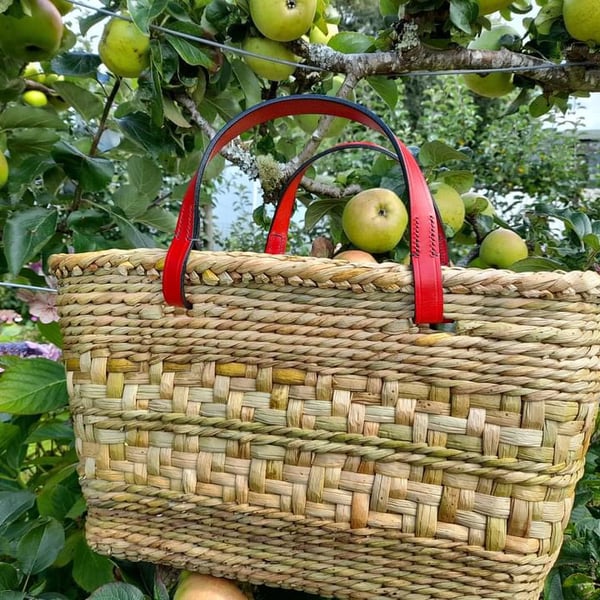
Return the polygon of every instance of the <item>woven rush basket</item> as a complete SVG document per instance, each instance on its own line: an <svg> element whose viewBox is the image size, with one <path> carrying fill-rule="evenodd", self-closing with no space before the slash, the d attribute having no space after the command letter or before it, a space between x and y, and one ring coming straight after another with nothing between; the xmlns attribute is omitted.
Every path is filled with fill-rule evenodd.
<svg viewBox="0 0 600 600"><path fill-rule="evenodd" d="M441 331L415 318L416 284L414 268L394 263L354 264L339 260L256 253L191 251L186 256L183 281L187 307L164 302L168 252L160 249L135 249L52 256L49 267L59 280L58 304L82 485L88 508L86 530L89 543L99 552L124 559L148 561L244 581L340 598L425 600L456 599L536 600L560 548L595 422L600 381L599 276L591 272L518 273L440 266L444 319L453 321L452 331ZM350 103L329 101L318 109L341 117Z"/></svg>

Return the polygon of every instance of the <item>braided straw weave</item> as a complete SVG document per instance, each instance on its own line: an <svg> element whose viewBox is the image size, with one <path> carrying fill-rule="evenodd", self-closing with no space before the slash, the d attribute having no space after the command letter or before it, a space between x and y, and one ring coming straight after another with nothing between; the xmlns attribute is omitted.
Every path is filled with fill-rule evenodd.
<svg viewBox="0 0 600 600"><path fill-rule="evenodd" d="M165 251L143 249L53 256L50 267L60 281L59 307L82 483L89 510L86 535L99 552L133 560L145 560L255 583L350 599L536 599L560 548L595 421L600 379L599 276L591 272L520 274L501 270L444 268L445 316L456 325L450 333L413 325L412 271L399 264L355 265L339 260L243 253L193 252L188 262L186 288L193 310L164 305L160 280Z"/></svg>

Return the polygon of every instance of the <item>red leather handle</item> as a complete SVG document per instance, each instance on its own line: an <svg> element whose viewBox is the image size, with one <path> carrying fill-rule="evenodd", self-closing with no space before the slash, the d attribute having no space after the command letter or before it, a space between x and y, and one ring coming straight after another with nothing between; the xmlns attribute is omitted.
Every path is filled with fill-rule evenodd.
<svg viewBox="0 0 600 600"><path fill-rule="evenodd" d="M398 160L398 156L390 150L373 142L365 141L349 141L339 143L312 156L299 166L289 178L279 197L266 241L265 252L272 254L281 254L285 252L287 246L289 227L292 215L297 191L306 172L311 165L321 158L337 151L355 149L359 148L373 150L386 155L390 158ZM440 249L440 260L442 265L449 265L449 259L445 235L441 218L434 202ZM398 144L403 145L399 139Z"/></svg>
<svg viewBox="0 0 600 600"><path fill-rule="evenodd" d="M419 166L408 148L398 140L391 129L375 114L363 106L339 98L321 95L304 94L277 98L264 102L244 111L226 124L211 140L202 158L196 174L187 189L177 223L175 234L166 255L163 276L163 292L166 303L191 308L184 294L184 278L187 259L199 232L198 202L201 183L208 162L227 144L242 133L259 124L282 117L304 114L323 114L350 119L381 133L387 137L402 168L407 184L409 200L411 255L415 289L415 323L443 323L443 292L441 270L442 258L441 245L443 240L433 200Z"/></svg>

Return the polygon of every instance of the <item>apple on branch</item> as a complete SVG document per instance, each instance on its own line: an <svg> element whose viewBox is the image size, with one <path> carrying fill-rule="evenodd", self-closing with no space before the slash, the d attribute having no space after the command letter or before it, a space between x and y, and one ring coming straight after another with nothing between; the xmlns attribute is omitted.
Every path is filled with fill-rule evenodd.
<svg viewBox="0 0 600 600"><path fill-rule="evenodd" d="M351 243L359 249L374 254L384 253L393 249L400 241L406 229L408 222L408 213L403 202L393 191L383 188L372 188L361 191L350 199L344 207L342 215L342 228Z"/></svg>
<svg viewBox="0 0 600 600"><path fill-rule="evenodd" d="M150 65L150 37L141 31L134 23L114 16L105 27L98 48L100 59L113 74L120 77L136 78Z"/></svg>
<svg viewBox="0 0 600 600"><path fill-rule="evenodd" d="M481 243L479 254L480 259L486 264L498 268L508 268L515 263L528 257L528 249L524 240L514 231L504 228L499 228L488 233Z"/></svg>
<svg viewBox="0 0 600 600"><path fill-rule="evenodd" d="M7 12L0 14L0 50L10 57L28 62L49 59L59 52L63 35L64 28L60 12L50 0L30 0L29 4L30 14L16 13L20 3L14 3Z"/></svg>
<svg viewBox="0 0 600 600"><path fill-rule="evenodd" d="M248 52L258 55L287 61L289 63L296 63L297 57L285 45L267 38L255 37L247 37L242 44L242 49ZM273 81L283 81L288 79L294 72L296 68L291 64L272 61L267 58L260 58L256 56L244 55L244 60L253 72L260 77Z"/></svg>
<svg viewBox="0 0 600 600"><path fill-rule="evenodd" d="M251 19L256 27L265 37L278 42L286 42L296 40L308 31L315 18L317 5L317 0L249 0L249 7Z"/></svg>

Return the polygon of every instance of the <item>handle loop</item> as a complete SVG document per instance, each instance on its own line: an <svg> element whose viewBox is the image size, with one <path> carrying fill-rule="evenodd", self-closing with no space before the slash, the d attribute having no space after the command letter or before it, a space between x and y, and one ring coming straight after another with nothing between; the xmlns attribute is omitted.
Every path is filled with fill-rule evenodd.
<svg viewBox="0 0 600 600"><path fill-rule="evenodd" d="M415 322L419 324L443 322L443 293L441 269L442 260L441 245L444 237L440 235L440 227L432 197L419 166L408 148L398 140L391 129L380 118L365 107L343 99L322 95L305 94L276 98L251 107L228 122L209 142L196 173L190 183L184 197L174 236L166 255L163 276L163 293L165 301L169 304L191 308L184 294L185 267L194 242L198 238L200 221L198 207L201 183L207 164L220 150L236 137L259 124L282 117L305 114L323 114L345 118L358 122L387 137L401 166L407 185L409 200L410 230L410 241L415 293Z"/></svg>
<svg viewBox="0 0 600 600"><path fill-rule="evenodd" d="M373 142L367 141L347 141L339 143L312 156L299 166L290 177L279 196L265 245L265 252L272 254L282 254L286 251L290 223L297 191L306 172L311 165L321 158L340 150L365 149L377 151L397 161L397 155L390 150ZM440 249L440 261L442 265L449 265L449 259L446 240L442 222L437 207L434 202L434 208L436 212L436 216Z"/></svg>

